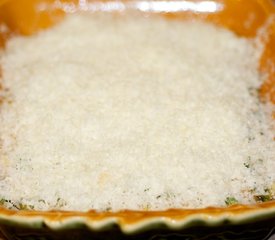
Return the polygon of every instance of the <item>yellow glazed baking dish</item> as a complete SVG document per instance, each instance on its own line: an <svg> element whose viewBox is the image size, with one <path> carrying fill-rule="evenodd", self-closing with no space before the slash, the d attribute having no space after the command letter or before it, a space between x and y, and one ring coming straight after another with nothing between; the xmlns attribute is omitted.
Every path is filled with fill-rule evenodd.
<svg viewBox="0 0 275 240"><path fill-rule="evenodd" d="M165 211L136 211L126 210L118 212L97 212L93 210L86 212L72 212L54 211L42 212L21 210L17 211L0 208L0 230L9 239L122 239L126 238L137 239L262 239L270 235L275 227L275 200L269 202L252 205L235 205L224 208L209 207L202 209L172 209ZM144 12L148 14L157 14L169 19L173 18L182 19L202 19L230 29L240 36L255 37L259 29L265 29L262 38L265 48L259 64L259 70L265 73L267 77L260 90L260 96L263 100L275 103L275 7L272 0L207 0L133 1L54 0L53 0L0 0L0 23L4 23L8 28L0 32L0 44L2 48L10 36L16 34L30 35L38 31L49 27L62 20L65 14L69 14L78 11L123 11L134 10Z"/></svg>

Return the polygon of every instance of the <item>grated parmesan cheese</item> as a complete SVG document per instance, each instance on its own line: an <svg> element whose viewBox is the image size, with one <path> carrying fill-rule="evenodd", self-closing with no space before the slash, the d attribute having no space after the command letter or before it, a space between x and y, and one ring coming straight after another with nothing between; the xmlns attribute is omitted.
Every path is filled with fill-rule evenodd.
<svg viewBox="0 0 275 240"><path fill-rule="evenodd" d="M193 21L170 21L156 17L146 18L128 15L116 17L106 14L77 14L69 16L59 25L30 37L15 37L9 41L5 50L1 54L0 62L3 72L1 97L5 99L0 109L0 198L9 207L43 209L83 210L94 209L101 210L140 209L161 210L169 208L192 208L211 206L223 206L227 203L254 203L256 194L264 194L275 181L275 146L268 107L259 102L256 92L262 81L257 70L258 60L261 52L253 40L239 37L227 30L205 23Z"/></svg>

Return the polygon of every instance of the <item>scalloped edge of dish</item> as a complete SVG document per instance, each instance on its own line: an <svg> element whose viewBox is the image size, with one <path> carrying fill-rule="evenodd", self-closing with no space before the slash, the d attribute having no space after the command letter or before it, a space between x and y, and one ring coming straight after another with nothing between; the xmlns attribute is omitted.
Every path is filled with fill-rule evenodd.
<svg viewBox="0 0 275 240"><path fill-rule="evenodd" d="M115 225L119 227L124 234L134 234L154 226L162 225L171 230L177 230L197 226L219 226L225 223L233 225L255 222L275 217L275 201L252 205L234 205L229 207L221 208L210 207L201 209L171 209L164 211L130 211L128 210L116 212L99 212L93 211L85 212L63 211L49 211L45 212L39 211L17 211L0 208L0 224L16 226L29 227L33 229L39 229L45 226L53 230L62 230L74 228L80 225L85 226L92 231L101 231Z"/></svg>

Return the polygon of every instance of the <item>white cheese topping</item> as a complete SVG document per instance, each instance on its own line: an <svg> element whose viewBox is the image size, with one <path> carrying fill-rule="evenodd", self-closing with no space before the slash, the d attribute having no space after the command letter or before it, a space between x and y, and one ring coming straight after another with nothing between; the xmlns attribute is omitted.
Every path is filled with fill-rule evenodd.
<svg viewBox="0 0 275 240"><path fill-rule="evenodd" d="M57 26L30 37L15 37L8 42L6 50L1 53L2 83L5 89L0 92L6 99L0 109L0 198L10 200L16 207L20 203L36 209L59 209L82 210L158 209L225 205L225 198L233 197L242 203L252 203L254 194L264 194L264 189L272 185L275 180L275 144L272 140L271 121L263 105L259 103L256 92L261 83L257 68L260 49L256 49L252 40L238 37L231 32L202 22L169 21L161 18L146 18L138 16L113 16L106 14L72 15Z"/></svg>

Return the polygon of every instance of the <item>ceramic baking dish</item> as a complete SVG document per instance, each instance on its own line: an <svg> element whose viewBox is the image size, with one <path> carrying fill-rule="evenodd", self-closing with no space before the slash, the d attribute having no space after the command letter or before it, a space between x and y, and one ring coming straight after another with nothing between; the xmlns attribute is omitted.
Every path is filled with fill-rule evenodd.
<svg viewBox="0 0 275 240"><path fill-rule="evenodd" d="M137 239L263 239L269 235L275 227L275 201L251 205L235 205L224 208L209 207L202 209L172 209L165 211L136 211L126 210L114 213L110 212L99 213L93 210L86 212L74 212L52 211L45 212L31 211L17 211L0 208L0 229L5 237L9 239L122 239L126 238ZM202 19L230 29L239 35L253 38L261 28L265 30L262 38L265 48L259 64L259 70L265 73L267 77L260 90L260 94L263 99L275 103L275 7L272 0L210 0L132 1L115 1L69 0L65 1L59 0L0 0L0 22L4 23L9 27L0 33L0 43L2 48L10 36L16 34L30 35L41 29L47 28L62 20L63 15L78 11L123 11L134 10L143 12L147 14L159 14L168 19L175 18L184 20L191 18Z"/></svg>

